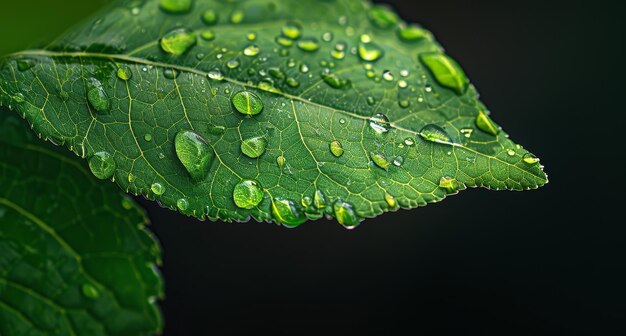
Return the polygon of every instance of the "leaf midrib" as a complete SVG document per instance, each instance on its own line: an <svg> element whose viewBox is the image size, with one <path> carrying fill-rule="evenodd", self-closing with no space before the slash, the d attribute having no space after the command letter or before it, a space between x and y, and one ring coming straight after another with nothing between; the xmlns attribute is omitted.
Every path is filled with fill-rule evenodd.
<svg viewBox="0 0 626 336"><path fill-rule="evenodd" d="M363 116L352 112L339 109L308 100L302 97L293 95L283 92L271 92L263 90L256 85L239 81L235 79L224 76L222 80L218 80L208 77L208 72L191 67L148 60L144 58L136 57L124 54L110 54L86 52L59 52L37 49L39 50L28 50L15 53L5 56L7 58L18 56L39 56L55 58L84 58L107 59L113 61L120 61L156 67L157 68L168 68L184 72L196 74L217 82L226 82L247 88L251 88L278 95L291 100L318 107L332 110L345 116L366 121L370 121L370 117ZM450 142L446 144L492 160L494 160L519 171L524 174L527 174L535 178L539 181L545 181L544 175L538 175L512 164L497 157L484 154L461 144ZM390 121L389 125L395 129L417 136L422 133L402 127ZM0 85L1 90L6 93Z"/></svg>

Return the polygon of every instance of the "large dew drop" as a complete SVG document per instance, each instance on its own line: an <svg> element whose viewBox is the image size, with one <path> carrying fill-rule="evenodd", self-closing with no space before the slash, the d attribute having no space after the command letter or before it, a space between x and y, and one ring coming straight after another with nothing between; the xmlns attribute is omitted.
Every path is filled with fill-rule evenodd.
<svg viewBox="0 0 626 336"><path fill-rule="evenodd" d="M292 201L279 198L274 198L272 201L272 213L275 221L285 226L285 227L294 228L302 224L307 221L307 217L297 209L295 205Z"/></svg>
<svg viewBox="0 0 626 336"><path fill-rule="evenodd" d="M465 92L469 84L469 80L459 64L451 58L438 52L427 52L419 55L419 59L432 74L439 84L452 90L461 95Z"/></svg>
<svg viewBox="0 0 626 336"><path fill-rule="evenodd" d="M193 131L187 130L180 130L175 137L175 149L178 158L192 178L194 180L199 181L205 179L208 173L212 162L214 158L214 154L213 150L204 138L199 134Z"/></svg>
<svg viewBox="0 0 626 336"><path fill-rule="evenodd" d="M250 116L259 114L262 110L264 106L262 101L260 97L254 93L250 91L241 91L233 95L232 99L232 103L236 110L242 114Z"/></svg>
<svg viewBox="0 0 626 336"><path fill-rule="evenodd" d="M359 225L360 219L355 212L351 204L337 199L333 206L334 214L336 219L340 224L349 229L354 228Z"/></svg>
<svg viewBox="0 0 626 336"><path fill-rule="evenodd" d="M261 137L254 137L243 140L240 147L243 154L251 158L257 158L264 154L266 150L267 145L267 141L264 137L260 136Z"/></svg>
<svg viewBox="0 0 626 336"><path fill-rule="evenodd" d="M419 136L423 138L424 140L437 143L450 144L451 140L450 136L440 127L436 125L432 124L427 124L429 125L424 126L419 133Z"/></svg>
<svg viewBox="0 0 626 336"><path fill-rule="evenodd" d="M86 80L87 97L88 101L95 110L100 113L107 113L110 109L110 100L107 94L101 81L95 78L90 78Z"/></svg>
<svg viewBox="0 0 626 336"><path fill-rule="evenodd" d="M369 124L372 130L377 134L383 134L388 132L389 130L390 124L388 118L383 114L377 113L379 114L377 114L370 118L370 120Z"/></svg>
<svg viewBox="0 0 626 336"><path fill-rule="evenodd" d="M383 169L387 170L388 168L391 164L386 158L383 154L377 153L373 153L369 153L373 163L377 166Z"/></svg>
<svg viewBox="0 0 626 336"><path fill-rule="evenodd" d="M181 55L188 51L192 47L197 44L197 37L195 33L185 28L179 28L169 32L162 37L160 43L162 50L169 54L176 55Z"/></svg>
<svg viewBox="0 0 626 336"><path fill-rule="evenodd" d="M361 59L365 61L371 62L376 61L382 57L384 53L382 48L376 44L371 42L369 43L360 43L358 49L358 54Z"/></svg>
<svg viewBox="0 0 626 336"><path fill-rule="evenodd" d="M194 0L160 0L160 8L164 11L171 14L179 14L186 13L190 11Z"/></svg>
<svg viewBox="0 0 626 336"><path fill-rule="evenodd" d="M342 144L337 140L333 141L332 141L329 146L331 153L336 157L340 157L343 155L344 151Z"/></svg>
<svg viewBox="0 0 626 336"><path fill-rule="evenodd" d="M124 81L127 81L131 79L132 77L132 73L130 68L126 66L120 66L122 67L118 68L117 73L118 78Z"/></svg>
<svg viewBox="0 0 626 336"><path fill-rule="evenodd" d="M251 209L257 206L262 201L263 197L263 191L257 181L249 180L243 180L236 185L233 192L233 199L237 207L244 209Z"/></svg>
<svg viewBox="0 0 626 336"><path fill-rule="evenodd" d="M116 168L116 164L114 158L107 152L104 151L95 153L88 161L88 164L91 171L95 177L102 180L111 178L114 173Z"/></svg>
<svg viewBox="0 0 626 336"><path fill-rule="evenodd" d="M494 135L494 136L498 134L500 129L485 112L481 111L477 114L476 121L476 126L481 130L489 134Z"/></svg>
<svg viewBox="0 0 626 336"><path fill-rule="evenodd" d="M159 196L164 194L166 189L161 183L156 182L151 185L151 190L155 195Z"/></svg>

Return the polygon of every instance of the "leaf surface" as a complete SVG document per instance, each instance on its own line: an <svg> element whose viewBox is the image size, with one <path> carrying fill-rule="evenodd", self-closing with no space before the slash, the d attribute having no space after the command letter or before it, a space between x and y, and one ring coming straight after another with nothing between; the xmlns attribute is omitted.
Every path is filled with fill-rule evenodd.
<svg viewBox="0 0 626 336"><path fill-rule="evenodd" d="M35 131L95 162L103 178L113 178L124 190L158 200L161 204L199 218L245 221L251 217L260 221L275 221L291 227L327 215L350 227L384 212L426 205L468 187L517 190L534 189L548 181L536 157L515 143L493 121L460 66L444 53L429 31L403 22L390 9L355 0L289 1L150 0L146 1L120 1L42 49L25 51L6 57L1 64L0 102L16 110L31 123Z"/></svg>
<svg viewBox="0 0 626 336"><path fill-rule="evenodd" d="M103 184L94 178L84 164L64 150L36 139L28 130L24 122L0 109L0 258L0 335L151 335L162 329L161 315L154 301L163 294L161 279L155 267L160 257L160 248L151 235L144 229L147 219L134 203L111 184Z"/></svg>

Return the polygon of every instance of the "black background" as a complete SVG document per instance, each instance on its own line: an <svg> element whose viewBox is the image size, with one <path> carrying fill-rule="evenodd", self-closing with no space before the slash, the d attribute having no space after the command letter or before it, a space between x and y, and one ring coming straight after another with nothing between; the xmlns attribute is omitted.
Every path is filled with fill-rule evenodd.
<svg viewBox="0 0 626 336"><path fill-rule="evenodd" d="M410 211L402 211L366 221L357 229L349 232L334 222L324 220L308 223L295 230L254 222L243 224L201 222L180 216L142 199L164 248L164 268L167 298L162 304L166 321L165 335L237 335L270 331L274 335L307 333L398 335L438 329L454 329L460 334L536 334L540 331L566 335L593 335L624 334L619 321L626 316L624 283L626 230L616 214L621 199L623 167L612 159L622 154L619 119L624 111L623 58L624 29L620 25L621 11L601 1L567 3L528 1L487 3L483 1L440 1L389 1L407 21L418 22L431 29L453 57L459 60L493 112L494 119L517 141L541 157L551 181L544 189L520 193L468 190L441 203Z"/></svg>

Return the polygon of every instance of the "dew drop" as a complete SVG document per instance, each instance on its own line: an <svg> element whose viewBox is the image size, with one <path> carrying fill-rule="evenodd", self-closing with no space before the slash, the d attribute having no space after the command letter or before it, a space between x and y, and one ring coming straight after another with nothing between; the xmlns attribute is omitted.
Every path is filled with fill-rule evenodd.
<svg viewBox="0 0 626 336"><path fill-rule="evenodd" d="M233 11L230 17L230 22L233 24L237 24L241 23L244 19L245 17L245 13L241 10L236 10L234 11Z"/></svg>
<svg viewBox="0 0 626 336"><path fill-rule="evenodd" d="M215 155L212 148L200 134L190 130L181 130L176 134L175 141L175 150L178 158L194 181L199 181L205 179L208 174L210 167Z"/></svg>
<svg viewBox="0 0 626 336"><path fill-rule="evenodd" d="M177 206L180 211L185 211L188 209L189 205L189 204L188 200L184 198L181 198L177 200Z"/></svg>
<svg viewBox="0 0 626 336"><path fill-rule="evenodd" d="M256 40L257 36L255 32L249 32L246 36L247 40L252 41Z"/></svg>
<svg viewBox="0 0 626 336"><path fill-rule="evenodd" d="M342 125L346 123L346 120L344 118L340 118L339 123Z"/></svg>
<svg viewBox="0 0 626 336"><path fill-rule="evenodd" d="M240 148L243 154L244 154L250 158L257 158L264 154L266 150L267 145L267 141L265 137L259 136L261 137L254 137L243 140L241 144Z"/></svg>
<svg viewBox="0 0 626 336"><path fill-rule="evenodd" d="M514 156L516 154L514 150L513 149L509 149L508 148L507 153L509 156Z"/></svg>
<svg viewBox="0 0 626 336"><path fill-rule="evenodd" d="M401 108L405 108L409 107L410 103L408 100L400 100L398 103L398 104Z"/></svg>
<svg viewBox="0 0 626 336"><path fill-rule="evenodd" d="M459 188L459 184L457 180L455 178L447 177L442 177L439 182L439 187L445 190L447 194L452 194L458 192Z"/></svg>
<svg viewBox="0 0 626 336"><path fill-rule="evenodd" d="M397 156L393 161L393 165L399 167L404 163L404 158L401 156Z"/></svg>
<svg viewBox="0 0 626 336"><path fill-rule="evenodd" d="M103 180L108 179L112 177L116 169L116 164L114 159L112 155L107 152L103 151L95 153L88 161L88 164L91 171L96 178Z"/></svg>
<svg viewBox="0 0 626 336"><path fill-rule="evenodd" d="M430 32L416 25L408 25L410 26L403 27L398 30L398 36L402 41L410 43L413 42L417 42L423 40L431 40L432 36Z"/></svg>
<svg viewBox="0 0 626 336"><path fill-rule="evenodd" d="M89 283L86 283L82 285L81 289L84 296L90 299L96 299L100 297L100 293L97 288L93 285Z"/></svg>
<svg viewBox="0 0 626 336"><path fill-rule="evenodd" d="M239 65L240 64L238 60L236 59L230 59L226 64L229 69L236 69Z"/></svg>
<svg viewBox="0 0 626 336"><path fill-rule="evenodd" d="M197 38L195 33L185 28L179 28L169 32L162 37L160 43L162 50L170 54L178 56L183 54L186 52L197 43Z"/></svg>
<svg viewBox="0 0 626 336"><path fill-rule="evenodd" d="M344 151L342 144L337 140L333 140L329 145L330 150L332 154L336 157L340 157L343 155Z"/></svg>
<svg viewBox="0 0 626 336"><path fill-rule="evenodd" d="M525 153L523 157L523 161L528 164L535 164L539 162L541 160L534 155L535 154L529 153Z"/></svg>
<svg viewBox="0 0 626 336"><path fill-rule="evenodd" d="M299 68L300 72L304 73L308 73L309 72L309 68L306 64L302 63L304 64L301 64Z"/></svg>
<svg viewBox="0 0 626 336"><path fill-rule="evenodd" d="M386 6L382 5L373 5L368 12L368 17L371 23L376 26L383 29L387 29L392 27L396 25L399 21L398 17L391 9Z"/></svg>
<svg viewBox="0 0 626 336"><path fill-rule="evenodd" d="M200 34L200 36L203 40L208 41L214 40L216 36L215 35L214 31L208 29L204 29Z"/></svg>
<svg viewBox="0 0 626 336"><path fill-rule="evenodd" d="M277 157L276 161L279 168L283 168L286 162L286 158L282 155L281 155Z"/></svg>
<svg viewBox="0 0 626 336"><path fill-rule="evenodd" d="M365 61L371 62L376 61L382 57L384 53L382 48L377 45L378 44L372 43L360 43L358 49L358 54L361 59Z"/></svg>
<svg viewBox="0 0 626 336"><path fill-rule="evenodd" d="M125 81L127 81L131 79L132 77L132 73L130 68L126 66L121 66L123 67L118 68L117 73L117 77L122 80Z"/></svg>
<svg viewBox="0 0 626 336"><path fill-rule="evenodd" d="M333 205L334 214L336 219L340 224L349 229L352 229L359 225L360 219L355 212L352 205L346 202L339 200L337 200Z"/></svg>
<svg viewBox="0 0 626 336"><path fill-rule="evenodd" d="M408 146L412 146L416 143L415 142L412 138L407 138L404 140L404 144Z"/></svg>
<svg viewBox="0 0 626 336"><path fill-rule="evenodd" d="M275 39L276 43L284 47L291 47L293 44L293 40L287 38L283 36L277 36Z"/></svg>
<svg viewBox="0 0 626 336"><path fill-rule="evenodd" d="M370 119L369 123L370 127L374 130L376 134L383 134L388 132L389 130L390 124L388 118L383 114L379 113L370 118Z"/></svg>
<svg viewBox="0 0 626 336"><path fill-rule="evenodd" d="M293 40L297 39L301 36L301 32L302 28L300 24L296 22L289 22L283 26L281 30L282 35L288 38Z"/></svg>
<svg viewBox="0 0 626 336"><path fill-rule="evenodd" d="M328 42L332 41L334 36L333 36L332 32L325 32L324 34L323 32L322 39L323 41Z"/></svg>
<svg viewBox="0 0 626 336"><path fill-rule="evenodd" d="M233 199L237 207L244 209L251 209L259 205L263 198L263 191L260 186L259 182L252 180L243 180L236 185L233 192Z"/></svg>
<svg viewBox="0 0 626 336"><path fill-rule="evenodd" d="M33 66L34 68L35 63L33 60L27 59L20 59L16 61L16 62L18 70L21 72L31 69Z"/></svg>
<svg viewBox="0 0 626 336"><path fill-rule="evenodd" d="M398 87L402 88L406 88L408 85L408 83L404 80L399 80L398 83Z"/></svg>
<svg viewBox="0 0 626 336"><path fill-rule="evenodd" d="M272 201L272 213L274 218L276 222L281 224L289 228L294 228L306 222L307 217L297 209L295 205L292 201L280 198L273 198Z"/></svg>
<svg viewBox="0 0 626 336"><path fill-rule="evenodd" d="M370 155L372 162L377 166L383 169L387 170L387 169L390 165L390 163L383 154L370 152Z"/></svg>
<svg viewBox="0 0 626 336"><path fill-rule="evenodd" d="M274 67L268 69L268 73L273 77L277 79L282 79L286 76L285 75L280 68Z"/></svg>
<svg viewBox="0 0 626 336"><path fill-rule="evenodd" d="M336 75L332 73L328 74L324 73L320 76L322 76L323 81L331 87L337 89L346 89L350 87L351 85L351 81L349 80L340 78Z"/></svg>
<svg viewBox="0 0 626 336"><path fill-rule="evenodd" d="M209 71L207 75L211 79L220 81L224 79L224 76L222 72L218 69L214 69L214 70Z"/></svg>
<svg viewBox="0 0 626 336"><path fill-rule="evenodd" d="M202 21L207 25L213 25L217 23L219 17L217 12L215 10L209 9L211 10L206 10L202 15Z"/></svg>
<svg viewBox="0 0 626 336"><path fill-rule="evenodd" d="M260 48L256 45L250 45L243 50L243 54L246 56L251 57L257 56L260 52Z"/></svg>
<svg viewBox="0 0 626 336"><path fill-rule="evenodd" d="M424 140L437 143L449 144L451 143L451 139L447 132L440 127L436 125L432 124L428 124L421 129L418 135L424 139Z"/></svg>
<svg viewBox="0 0 626 336"><path fill-rule="evenodd" d="M436 52L429 52L427 53L420 54L419 59L432 74L439 84L452 90L459 95L464 94L469 84L469 80L462 69L456 61L446 55Z"/></svg>
<svg viewBox="0 0 626 336"><path fill-rule="evenodd" d="M160 8L164 11L173 14L180 14L189 12L191 9L193 1L191 0L160 0Z"/></svg>
<svg viewBox="0 0 626 336"><path fill-rule="evenodd" d="M148 133L144 135L144 140L148 142L151 142L153 137L152 136L150 133Z"/></svg>
<svg viewBox="0 0 626 336"><path fill-rule="evenodd" d="M151 185L151 190L154 194L159 196L164 194L166 188L160 183L156 182Z"/></svg>
<svg viewBox="0 0 626 336"><path fill-rule="evenodd" d="M250 116L259 114L262 110L264 106L262 101L260 97L254 93L250 91L240 91L232 96L232 103L236 110L242 114Z"/></svg>
<svg viewBox="0 0 626 336"><path fill-rule="evenodd" d="M376 102L375 98L371 96L368 96L366 99L367 104L371 106L375 104Z"/></svg>
<svg viewBox="0 0 626 336"><path fill-rule="evenodd" d="M476 121L476 125L478 128L486 133L496 136L499 132L499 128L485 112L481 111L477 114Z"/></svg>
<svg viewBox="0 0 626 336"><path fill-rule="evenodd" d="M300 40L297 45L299 49L300 49L307 52L312 52L318 50L320 46L318 40L312 37L308 37Z"/></svg>
<svg viewBox="0 0 626 336"><path fill-rule="evenodd" d="M299 87L300 83L294 78L292 77L288 77L285 81L285 83L289 86L293 88L295 88Z"/></svg>
<svg viewBox="0 0 626 336"><path fill-rule="evenodd" d="M387 81L393 81L394 79L394 77L390 70L385 70L382 75L384 80Z"/></svg>
<svg viewBox="0 0 626 336"><path fill-rule="evenodd" d="M178 70L167 68L163 70L163 74L165 78L170 79L172 80L177 78L179 74Z"/></svg>
<svg viewBox="0 0 626 336"><path fill-rule="evenodd" d="M396 208L397 204L397 203L394 197L388 193L385 193L385 200L389 207L392 208Z"/></svg>
<svg viewBox="0 0 626 336"><path fill-rule="evenodd" d="M86 80L87 96L88 100L91 105L97 112L104 113L108 112L110 108L110 101L108 96L103 86L102 82L95 78L90 78Z"/></svg>

